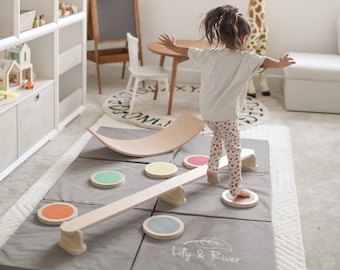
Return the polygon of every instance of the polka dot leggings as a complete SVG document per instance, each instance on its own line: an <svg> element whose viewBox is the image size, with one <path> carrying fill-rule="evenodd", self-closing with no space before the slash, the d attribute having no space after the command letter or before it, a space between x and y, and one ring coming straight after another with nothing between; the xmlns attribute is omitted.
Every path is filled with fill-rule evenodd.
<svg viewBox="0 0 340 270"><path fill-rule="evenodd" d="M230 176L231 180L229 183L229 187L231 195L236 196L241 190L241 183L242 179L241 175L242 169L241 153L240 136L239 124L238 121L204 121L212 131L213 135L210 148L210 156L208 164L208 170L212 172L217 173L220 159L222 155L223 147L225 147L228 158L228 167L230 171Z"/></svg>

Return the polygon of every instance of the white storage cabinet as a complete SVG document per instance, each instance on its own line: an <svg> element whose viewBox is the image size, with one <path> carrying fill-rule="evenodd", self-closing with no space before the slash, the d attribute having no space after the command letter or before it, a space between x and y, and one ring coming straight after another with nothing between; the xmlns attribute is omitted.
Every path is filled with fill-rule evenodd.
<svg viewBox="0 0 340 270"><path fill-rule="evenodd" d="M2 0L0 12L0 58L4 60L6 50L26 43L31 51L31 61L33 65L34 81L34 87L30 91L23 88L15 90L20 96L0 101L0 181L10 173L44 144L58 134L64 127L84 110L86 102L86 70L87 0L70 0L65 3L69 5L74 5L77 12L64 17L60 16L59 4L61 0L50 0L46 1L36 0ZM28 19L19 13L23 10L35 11L35 16L44 15L45 25L23 31L20 29L28 29L22 25Z"/></svg>

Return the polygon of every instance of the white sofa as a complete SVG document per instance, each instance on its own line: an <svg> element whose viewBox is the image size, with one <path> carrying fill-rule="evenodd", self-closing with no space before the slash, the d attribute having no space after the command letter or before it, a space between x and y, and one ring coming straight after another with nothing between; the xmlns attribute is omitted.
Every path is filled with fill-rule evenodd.
<svg viewBox="0 0 340 270"><path fill-rule="evenodd" d="M340 15L337 19L338 45L339 49L339 54L322 54L312 53L290 52L288 54L296 60L296 64L284 69L284 102L286 110L312 112L335 113L340 113Z"/></svg>

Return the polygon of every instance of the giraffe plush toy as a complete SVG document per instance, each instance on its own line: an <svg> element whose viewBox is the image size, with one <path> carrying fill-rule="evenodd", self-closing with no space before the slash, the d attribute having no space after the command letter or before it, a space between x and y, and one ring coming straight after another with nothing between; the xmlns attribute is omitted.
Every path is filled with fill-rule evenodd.
<svg viewBox="0 0 340 270"><path fill-rule="evenodd" d="M267 26L265 23L265 10L264 8L265 4L264 0L249 0L248 11L248 20L250 24L251 28L251 34L249 38L248 49L254 51L260 55L266 55L267 45L268 31ZM263 69L262 71L259 72L259 77L262 93L265 96L270 96L269 85L268 87L267 80ZM255 98L256 96L256 90L254 85L253 78L250 78L248 88L248 95Z"/></svg>

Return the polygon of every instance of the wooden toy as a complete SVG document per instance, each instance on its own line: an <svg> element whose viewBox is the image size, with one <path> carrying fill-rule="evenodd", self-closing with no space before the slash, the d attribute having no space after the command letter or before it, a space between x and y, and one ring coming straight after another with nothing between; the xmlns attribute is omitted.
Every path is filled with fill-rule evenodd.
<svg viewBox="0 0 340 270"><path fill-rule="evenodd" d="M33 89L34 85L32 81L26 81L24 85L25 85L25 89L29 90L32 89Z"/></svg>
<svg viewBox="0 0 340 270"><path fill-rule="evenodd" d="M191 169L207 164L209 160L209 156L203 155L190 155L185 158L183 162L184 166L190 169Z"/></svg>
<svg viewBox="0 0 340 270"><path fill-rule="evenodd" d="M56 203L51 203L46 205L42 207L38 210L37 214L39 221L45 224L50 225L59 225L63 222L67 220L69 220L77 216L78 215L78 211L76 207L71 204L62 202L58 202Z"/></svg>
<svg viewBox="0 0 340 270"><path fill-rule="evenodd" d="M46 23L45 17L43 14L39 16L39 26L44 26Z"/></svg>
<svg viewBox="0 0 340 270"><path fill-rule="evenodd" d="M250 194L250 198L235 197L230 194L229 190L224 191L222 194L222 201L226 204L233 207L240 208L249 208L255 206L257 203L259 198L257 194L247 189L245 190Z"/></svg>
<svg viewBox="0 0 340 270"><path fill-rule="evenodd" d="M170 125L162 130L149 136L143 138L128 140L122 140L110 138L99 134L92 129L88 129L97 139L109 148L114 151L125 155L137 157L145 157L163 154L176 149L189 141L203 130L205 123L201 120L189 113L184 113Z"/></svg>
<svg viewBox="0 0 340 270"><path fill-rule="evenodd" d="M57 244L72 255L77 255L86 251L87 247L83 240L83 234L82 230L86 229L100 223L135 207L152 199L157 198L169 193L178 195L180 197L172 196L175 197L175 206L180 201L186 201L183 190L183 186L192 182L206 175L207 165L204 165L188 171L180 175L174 177L128 196L104 206L89 212L71 220L65 222L60 225L61 234ZM242 149L241 156L243 160L244 160L254 155L254 151L250 149ZM219 166L221 168L228 165L228 161L227 157L222 157ZM172 199L170 195L167 199L168 200ZM176 193L179 187L180 191Z"/></svg>
<svg viewBox="0 0 340 270"><path fill-rule="evenodd" d="M73 11L73 8L74 10L73 5L66 4L63 2L59 4L59 8L61 13L61 16L64 17L71 15L74 13L77 13Z"/></svg>
<svg viewBox="0 0 340 270"><path fill-rule="evenodd" d="M6 96L15 97L19 96L19 93L12 91L0 90L0 95Z"/></svg>
<svg viewBox="0 0 340 270"><path fill-rule="evenodd" d="M33 82L33 66L31 62L31 51L28 45L26 43L7 49L5 53L6 55L6 59L0 59L0 89L7 90L13 90L21 88L24 84L24 82L29 81Z"/></svg>
<svg viewBox="0 0 340 270"><path fill-rule="evenodd" d="M110 188L117 187L125 183L125 177L122 173L115 171L111 171L107 170L109 171L103 171L97 172L92 175L90 179L91 184L97 187L102 188Z"/></svg>
<svg viewBox="0 0 340 270"><path fill-rule="evenodd" d="M248 49L253 51L260 55L266 55L266 52L268 44L268 28L265 22L265 0L249 0L247 17L251 27L251 33L249 39L248 45ZM264 96L270 96L270 92L265 73L265 70L261 70L259 73L259 77L262 94ZM252 97L256 98L256 91L254 83L253 78L250 78L248 88L247 94Z"/></svg>
<svg viewBox="0 0 340 270"><path fill-rule="evenodd" d="M37 16L35 16L33 23L33 28L35 28L39 27L39 17Z"/></svg>
<svg viewBox="0 0 340 270"><path fill-rule="evenodd" d="M149 218L144 221L143 226L143 230L145 234L155 239L162 240L168 240L180 237L183 234L184 230L184 223L179 219L175 217L168 215L157 215Z"/></svg>
<svg viewBox="0 0 340 270"><path fill-rule="evenodd" d="M151 163L146 165L144 170L146 175L152 178L161 179L169 178L170 177L174 176L177 172L177 166L169 162L153 162Z"/></svg>

